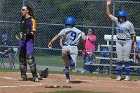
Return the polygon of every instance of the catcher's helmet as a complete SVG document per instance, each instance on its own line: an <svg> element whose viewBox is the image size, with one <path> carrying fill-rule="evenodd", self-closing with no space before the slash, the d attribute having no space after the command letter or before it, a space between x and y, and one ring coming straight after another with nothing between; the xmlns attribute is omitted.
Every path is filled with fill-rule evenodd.
<svg viewBox="0 0 140 93"><path fill-rule="evenodd" d="M127 15L127 14L125 10L122 10L118 12L118 17L125 17L126 19Z"/></svg>
<svg viewBox="0 0 140 93"><path fill-rule="evenodd" d="M71 16L68 16L65 21L65 25L69 25L74 26L75 22L75 18Z"/></svg>

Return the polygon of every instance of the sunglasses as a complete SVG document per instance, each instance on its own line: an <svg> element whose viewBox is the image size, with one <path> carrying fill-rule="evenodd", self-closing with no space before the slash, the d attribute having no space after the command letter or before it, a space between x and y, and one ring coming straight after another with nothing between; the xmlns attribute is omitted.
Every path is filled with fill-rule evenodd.
<svg viewBox="0 0 140 93"><path fill-rule="evenodd" d="M21 9L21 11L25 11L27 9Z"/></svg>

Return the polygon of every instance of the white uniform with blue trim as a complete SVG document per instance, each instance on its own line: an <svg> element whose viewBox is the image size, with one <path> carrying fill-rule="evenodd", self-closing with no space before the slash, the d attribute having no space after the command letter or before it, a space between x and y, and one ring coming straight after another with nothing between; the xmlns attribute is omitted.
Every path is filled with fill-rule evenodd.
<svg viewBox="0 0 140 93"><path fill-rule="evenodd" d="M117 39L116 45L116 49L118 60L119 61L124 61L128 62L128 58L129 59L132 46L132 40L131 35L134 34L135 34L134 27L132 23L128 21L127 21L123 23L121 23L119 22L117 17L115 17L116 33L117 31L116 35Z"/></svg>
<svg viewBox="0 0 140 93"><path fill-rule="evenodd" d="M71 27L73 28L66 28L61 30L59 34L59 35L64 37L62 51L62 53L67 52L69 52L72 58L76 65L77 53L78 55L78 49L77 45L78 45L80 40L83 39L81 40L85 40L86 36L85 37L85 33L84 33L80 30L75 27Z"/></svg>

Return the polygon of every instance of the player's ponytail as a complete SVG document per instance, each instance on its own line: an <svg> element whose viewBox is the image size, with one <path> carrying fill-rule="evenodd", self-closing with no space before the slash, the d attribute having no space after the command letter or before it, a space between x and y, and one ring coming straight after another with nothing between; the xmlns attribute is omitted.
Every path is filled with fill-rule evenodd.
<svg viewBox="0 0 140 93"><path fill-rule="evenodd" d="M31 7L27 6L26 5L27 9L28 11L29 9L29 15L33 17L35 20L34 12L33 14L33 9Z"/></svg>

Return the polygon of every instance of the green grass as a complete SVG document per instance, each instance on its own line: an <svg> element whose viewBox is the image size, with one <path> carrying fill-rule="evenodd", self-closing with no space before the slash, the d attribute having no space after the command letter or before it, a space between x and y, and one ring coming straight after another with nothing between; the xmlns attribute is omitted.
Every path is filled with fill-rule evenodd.
<svg viewBox="0 0 140 93"><path fill-rule="evenodd" d="M49 92L34 92L37 93L110 93L108 92L100 92L88 91L75 90L71 90L73 91L61 91Z"/></svg>
<svg viewBox="0 0 140 93"><path fill-rule="evenodd" d="M4 68L0 68L0 72L19 72L19 69L14 69Z"/></svg>
<svg viewBox="0 0 140 93"><path fill-rule="evenodd" d="M48 55L43 55L41 56L35 56L35 62L39 65L53 66L55 66L59 67L59 66L63 67L64 65L64 63L62 59L61 54L60 56ZM77 67L83 67L83 58L80 56L78 56L77 59ZM16 56L16 63L18 63L18 56ZM9 61L7 59L3 59L7 62Z"/></svg>
<svg viewBox="0 0 140 93"><path fill-rule="evenodd" d="M53 56L37 56L35 57L37 65L38 64L42 65L53 66L51 65L56 66L64 66L64 63L61 56L55 56L51 55ZM82 57L78 56L80 57L77 57L77 65L78 67L82 67L83 63L83 61Z"/></svg>

